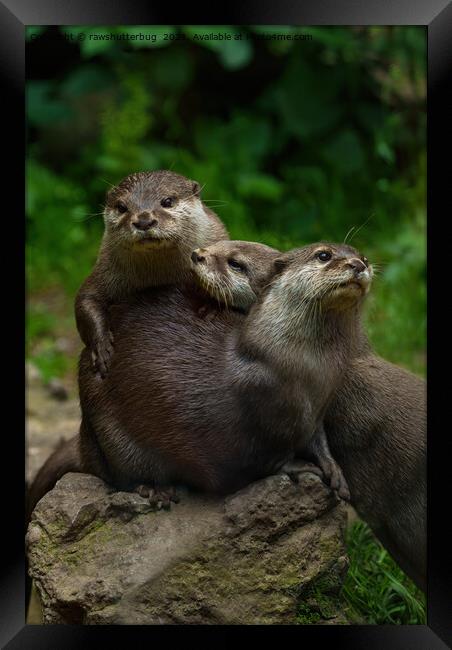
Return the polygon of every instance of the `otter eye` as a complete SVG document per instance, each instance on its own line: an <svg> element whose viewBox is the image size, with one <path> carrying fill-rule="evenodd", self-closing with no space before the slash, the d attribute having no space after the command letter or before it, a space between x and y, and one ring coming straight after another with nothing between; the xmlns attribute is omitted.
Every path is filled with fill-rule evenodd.
<svg viewBox="0 0 452 650"><path fill-rule="evenodd" d="M128 208L127 207L124 203L120 202L119 201L116 205L116 209L119 213L123 213L127 212Z"/></svg>
<svg viewBox="0 0 452 650"><path fill-rule="evenodd" d="M171 197L167 197L169 198L166 198L161 201L161 206L165 208L167 208L172 207L174 202L172 198Z"/></svg>
<svg viewBox="0 0 452 650"><path fill-rule="evenodd" d="M228 265L233 269L237 271L244 272L246 271L246 267L235 260L231 258L232 259L228 259Z"/></svg>
<svg viewBox="0 0 452 650"><path fill-rule="evenodd" d="M366 267L370 266L369 265L369 262L367 258L365 257L363 257L362 260Z"/></svg>
<svg viewBox="0 0 452 650"><path fill-rule="evenodd" d="M316 257L321 261L324 262L328 261L332 258L332 254L328 251L318 251L320 252L316 253Z"/></svg>

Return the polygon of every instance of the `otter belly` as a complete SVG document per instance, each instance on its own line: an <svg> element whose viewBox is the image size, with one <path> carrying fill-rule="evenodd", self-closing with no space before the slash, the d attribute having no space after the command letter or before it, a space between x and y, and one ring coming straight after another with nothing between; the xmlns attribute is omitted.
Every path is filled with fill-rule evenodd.
<svg viewBox="0 0 452 650"><path fill-rule="evenodd" d="M105 458L111 481L118 485L152 481L164 483L181 482L206 491L227 491L237 489L251 481L272 472L290 453L284 445L282 451L259 427L249 426L231 368L231 359L226 353L226 341L231 331L241 323L244 316L235 312L218 311L208 318L200 314L197 303L179 289L147 290L136 300L126 305L120 305L112 312L112 327L115 338L115 349L108 375L102 380L90 370L86 352L82 355L79 378L81 407L84 421L94 434Z"/></svg>

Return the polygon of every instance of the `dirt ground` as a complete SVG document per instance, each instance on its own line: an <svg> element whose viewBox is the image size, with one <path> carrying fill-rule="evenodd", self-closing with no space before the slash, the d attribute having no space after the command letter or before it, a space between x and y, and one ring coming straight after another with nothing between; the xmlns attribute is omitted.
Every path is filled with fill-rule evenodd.
<svg viewBox="0 0 452 650"><path fill-rule="evenodd" d="M40 467L53 450L61 437L67 439L73 436L78 430L80 422L80 411L76 385L75 381L64 380L45 385L36 367L28 363L26 369L27 384L26 397L26 431L27 451L26 474L27 482L31 481Z"/></svg>

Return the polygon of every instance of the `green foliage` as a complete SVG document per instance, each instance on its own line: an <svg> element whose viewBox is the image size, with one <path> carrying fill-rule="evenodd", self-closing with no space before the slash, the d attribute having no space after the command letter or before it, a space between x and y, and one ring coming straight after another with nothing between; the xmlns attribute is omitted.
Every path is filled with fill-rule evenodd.
<svg viewBox="0 0 452 650"><path fill-rule="evenodd" d="M341 594L349 609L348 615L352 619L363 620L370 624L407 624L426 625L426 605L424 596L399 568L386 551L374 537L368 526L363 521L355 521L349 529L347 543L350 566Z"/></svg>
<svg viewBox="0 0 452 650"><path fill-rule="evenodd" d="M369 304L367 324L377 352L422 374L425 369L426 292L425 283L425 29L413 27L380 27L376 28L260 26L239 30L235 27L70 26L60 28L62 42L75 53L62 74L34 75L26 85L29 135L27 216L28 220L28 280L30 291L60 284L71 297L92 266L102 231L101 211L106 188L131 171L169 167L204 184L203 196L225 221L233 238L264 241L283 250L317 240L342 240L353 226L352 240L380 269ZM45 41L49 28L27 28L30 52ZM309 41L283 40L283 36L312 35ZM213 32L229 36L229 40L210 40ZM55 32L47 47L56 48ZM128 36L143 40L114 40Z"/></svg>
<svg viewBox="0 0 452 650"><path fill-rule="evenodd" d="M297 609L297 623L305 625L308 624L316 624L322 621L336 618L344 609L345 605L339 592L340 586L340 578L336 575L330 575L327 573L317 578L313 584L306 590L302 588Z"/></svg>
<svg viewBox="0 0 452 650"><path fill-rule="evenodd" d="M67 177L61 176L29 159L27 167L27 270L28 288L31 292L53 284L61 284L69 291L74 292L89 272L96 256L99 236L101 232L101 228L89 228L83 221L88 215L88 197L83 187L75 184Z"/></svg>

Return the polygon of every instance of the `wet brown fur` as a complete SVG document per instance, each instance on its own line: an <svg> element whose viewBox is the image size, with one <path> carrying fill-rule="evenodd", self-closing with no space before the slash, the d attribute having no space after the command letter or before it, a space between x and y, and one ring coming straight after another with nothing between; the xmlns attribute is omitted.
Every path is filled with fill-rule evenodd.
<svg viewBox="0 0 452 650"><path fill-rule="evenodd" d="M144 288L182 283L188 279L190 268L190 255L193 249L228 237L228 233L216 214L206 207L200 199L200 185L174 172L164 171L142 172L129 175L107 193L104 215L105 229L97 261L92 272L82 285L76 297L75 310L77 327L83 342L92 351L95 368L103 375L107 372L113 349L109 313L109 305L121 300ZM169 198L174 204L169 208L162 207L161 201ZM146 222L148 229L142 230L135 227L141 221ZM127 208L125 214L118 211L120 206Z"/></svg>
<svg viewBox="0 0 452 650"><path fill-rule="evenodd" d="M409 372L390 363L372 353L369 346L363 346L362 352L353 361L325 416L325 427L330 448L335 459L341 467L349 486L353 504L358 513L371 527L376 535L403 569L421 589L426 590L426 546L427 542L426 519L427 496L426 473L426 390L425 381Z"/></svg>
<svg viewBox="0 0 452 650"><path fill-rule="evenodd" d="M62 440L37 473L28 492L26 507L26 523L28 523L32 512L37 503L47 492L51 490L59 479L65 474L69 472L81 472L81 466L79 444L79 434L67 441Z"/></svg>
<svg viewBox="0 0 452 650"><path fill-rule="evenodd" d="M343 471L351 493L351 500L358 513L372 528L374 532L404 570L422 589L426 587L426 386L422 379L374 354L363 330L357 340L361 342L355 347L356 354L346 373L341 387L337 389L326 411L324 423L331 452ZM205 261L198 268L203 272L203 265L210 263L228 278L229 301L233 304L236 298L244 295L243 289L232 281L235 275L225 265L224 260L218 260L222 242L203 251ZM223 254L235 254L234 242L224 242ZM261 287L249 273L247 278L254 292L258 293ZM213 263L209 255L210 251L218 253ZM263 272L264 261L262 257L259 272ZM210 292L215 292L213 277ZM254 259L248 253L248 260L252 264ZM266 259L267 271L272 261ZM252 304L252 294L246 294L251 300L248 307Z"/></svg>
<svg viewBox="0 0 452 650"><path fill-rule="evenodd" d="M219 241L207 247L198 249L192 254L194 280L204 291L222 305L248 312L250 307L257 300L257 295L263 288L268 279L274 260L281 255L280 251L260 243L235 240Z"/></svg>
<svg viewBox="0 0 452 650"><path fill-rule="evenodd" d="M291 331L278 326L274 319L278 314L278 303L285 306L285 286L288 282L294 312L301 301L299 272L311 264L315 245L280 256L271 277L247 317L235 311L220 310L213 322L199 317L199 306L191 294L178 288L148 290L135 300L111 310L118 347L104 381L90 371L87 351L83 352L80 362L79 385L82 410L81 447L84 468L121 488L131 488L133 484L154 482L161 485L178 482L209 492L227 492L235 490L258 478L276 472L314 432L347 362L353 342L353 323L359 316L359 302L337 312L331 305L322 315L311 313L311 334L303 330L304 314L300 311ZM337 257L332 262L332 271L342 278L352 249L338 246ZM310 334L316 337L314 359ZM275 314L267 316L270 304L274 307Z"/></svg>

